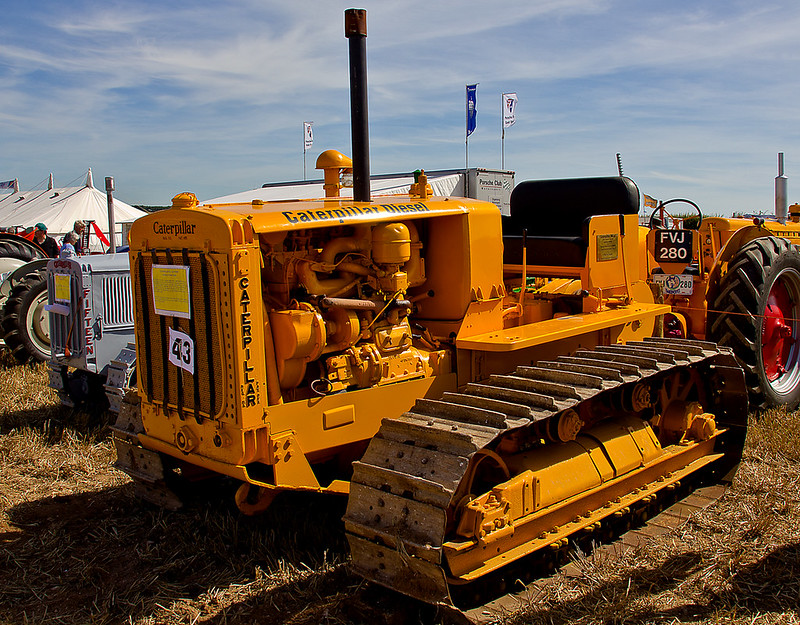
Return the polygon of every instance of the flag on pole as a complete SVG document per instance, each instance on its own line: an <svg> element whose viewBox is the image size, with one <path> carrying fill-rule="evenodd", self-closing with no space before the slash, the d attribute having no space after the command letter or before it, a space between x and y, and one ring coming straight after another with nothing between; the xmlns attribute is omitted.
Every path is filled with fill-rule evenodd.
<svg viewBox="0 0 800 625"><path fill-rule="evenodd" d="M304 151L310 149L313 144L313 132L312 128L313 124L313 120L312 122L303 122L304 132Z"/></svg>
<svg viewBox="0 0 800 625"><path fill-rule="evenodd" d="M0 189L14 189L15 184L16 180L12 180L8 181L0 182Z"/></svg>
<svg viewBox="0 0 800 625"><path fill-rule="evenodd" d="M651 208L657 208L659 203L658 200L646 194L643 194L643 203L644 207Z"/></svg>
<svg viewBox="0 0 800 625"><path fill-rule="evenodd" d="M516 93L502 93L503 115L503 128L507 128L511 126L515 123L515 113L518 100Z"/></svg>
<svg viewBox="0 0 800 625"><path fill-rule="evenodd" d="M475 131L477 122L477 111L476 104L477 84L466 85L466 136L468 137Z"/></svg>

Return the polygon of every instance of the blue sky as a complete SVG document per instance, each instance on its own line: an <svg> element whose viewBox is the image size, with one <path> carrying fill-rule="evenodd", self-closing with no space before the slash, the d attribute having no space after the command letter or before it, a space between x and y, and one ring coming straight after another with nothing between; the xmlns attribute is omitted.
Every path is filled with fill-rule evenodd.
<svg viewBox="0 0 800 625"><path fill-rule="evenodd" d="M309 177L317 177L312 165L318 153L331 147L350 154L347 43L343 36L343 10L351 6L367 8L371 170L374 174L464 166L464 84L478 82L478 128L470 138L470 166L500 168L500 93L514 90L518 95L517 123L506 133L505 164L520 180L616 174L615 153L621 152L625 171L647 193L658 198L689 197L709 214L773 210L777 152L785 152L790 202L800 202L800 92L797 35L800 30L800 4L791 0L738 1L559 0L424 2L416 0L351 3L318 0L213 2L30 1L6 0L0 51L0 181L18 177L24 191L53 175L58 186L79 179L90 166L99 189L104 176L114 175L119 198L131 204L165 205L179 191L193 191L202 200L256 187L265 182L303 179L302 121L314 120L315 143L307 157Z"/></svg>

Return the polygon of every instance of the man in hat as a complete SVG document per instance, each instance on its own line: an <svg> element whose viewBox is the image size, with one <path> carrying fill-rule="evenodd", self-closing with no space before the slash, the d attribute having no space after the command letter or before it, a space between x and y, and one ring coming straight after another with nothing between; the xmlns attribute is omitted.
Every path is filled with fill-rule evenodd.
<svg viewBox="0 0 800 625"><path fill-rule="evenodd" d="M54 258L58 257L59 252L59 248L55 240L47 235L47 226L43 223L40 222L35 225L33 241L42 248L49 257Z"/></svg>
<svg viewBox="0 0 800 625"><path fill-rule="evenodd" d="M74 244L75 252L79 255L83 254L83 234L85 230L86 226L84 221L80 220L75 220L71 233L74 234L77 240ZM66 236L65 241L66 243Z"/></svg>

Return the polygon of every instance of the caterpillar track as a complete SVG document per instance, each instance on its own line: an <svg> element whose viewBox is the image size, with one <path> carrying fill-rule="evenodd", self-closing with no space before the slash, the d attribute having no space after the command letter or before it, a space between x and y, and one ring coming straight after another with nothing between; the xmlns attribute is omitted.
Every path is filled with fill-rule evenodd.
<svg viewBox="0 0 800 625"><path fill-rule="evenodd" d="M169 510L179 510L183 505L183 501L168 482L171 476L170 467L163 464L170 459L143 447L138 441L138 434L145 432L141 416L141 401L135 385L136 356L134 343L128 343L118 356L109 363L106 381L104 386L110 412L116 415L116 420L110 427L117 454L115 466L129 475L133 481L136 495L142 499Z"/></svg>
<svg viewBox="0 0 800 625"><path fill-rule="evenodd" d="M355 570L366 578L417 599L453 610L463 596L475 595L474 588L500 578L510 563L541 553L559 552L579 536L610 536L614 529L643 521L658 500L672 502L690 494L694 488L724 481L740 461L746 426L747 399L741 371L730 351L707 342L655 338L622 346L603 346L518 369L510 376L493 376L483 384L469 384L459 393L445 393L439 401L419 399L413 409L396 419L385 419L361 461L355 463L345 524ZM600 478L582 479L596 471Z"/></svg>
<svg viewBox="0 0 800 625"><path fill-rule="evenodd" d="M109 403L109 410L113 413L119 415L126 394L132 390L135 394L135 376L136 360L135 343L129 342L109 364L106 380L104 387L106 396Z"/></svg>
<svg viewBox="0 0 800 625"><path fill-rule="evenodd" d="M169 510L179 510L183 505L183 501L168 482L172 476L169 466L163 464L170 459L145 448L138 442L137 435L144 432L141 416L141 402L136 389L126 388L122 394L117 419L110 428L117 453L117 460L114 465L132 478L136 495L142 499Z"/></svg>

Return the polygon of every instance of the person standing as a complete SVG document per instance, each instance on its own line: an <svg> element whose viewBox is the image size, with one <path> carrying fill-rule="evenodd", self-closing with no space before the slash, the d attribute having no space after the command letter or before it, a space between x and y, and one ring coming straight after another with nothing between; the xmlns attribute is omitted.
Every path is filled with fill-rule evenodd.
<svg viewBox="0 0 800 625"><path fill-rule="evenodd" d="M71 233L75 235L76 242L74 244L75 252L79 255L84 254L83 245L83 234L85 230L86 226L84 221L80 220L75 220ZM66 235L63 241L66 242Z"/></svg>
<svg viewBox="0 0 800 625"><path fill-rule="evenodd" d="M41 247L50 258L56 258L59 254L59 247L55 240L47 235L47 226L43 223L40 222L35 225L34 232L34 242Z"/></svg>

